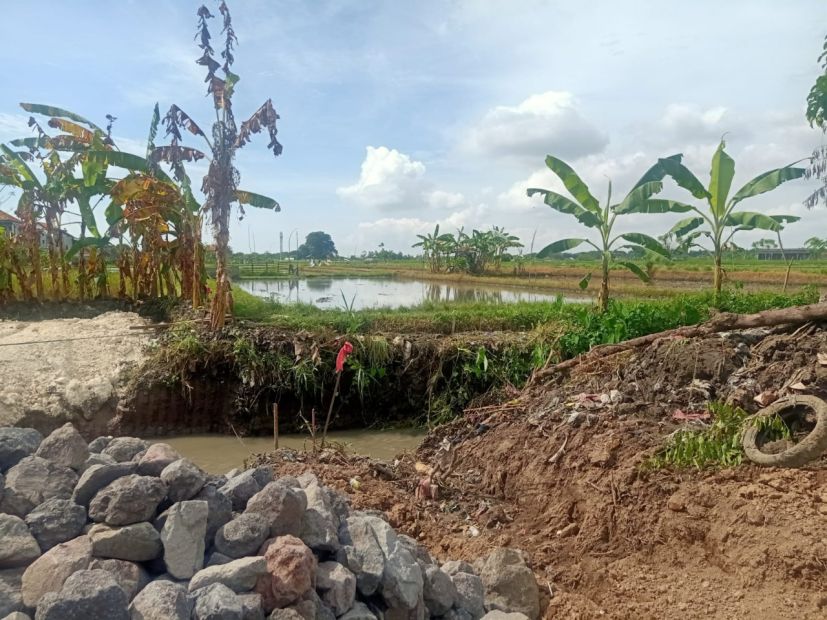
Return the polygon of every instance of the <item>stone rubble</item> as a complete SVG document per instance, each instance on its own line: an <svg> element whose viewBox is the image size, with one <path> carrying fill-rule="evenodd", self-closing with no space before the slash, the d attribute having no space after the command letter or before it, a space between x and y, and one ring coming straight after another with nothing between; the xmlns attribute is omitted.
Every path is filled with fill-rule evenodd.
<svg viewBox="0 0 827 620"><path fill-rule="evenodd" d="M384 618L466 620L536 620L540 616L538 587L521 551L499 548L473 566L465 561L447 561L440 566L418 542L395 531L380 514L351 511L347 497L323 486L312 473L276 478L267 467L228 472L226 476L209 476L166 444L131 438L98 437L88 445L69 423L44 438L32 429L0 428L0 620L54 620L66 618L104 618L134 620L376 620Z"/></svg>

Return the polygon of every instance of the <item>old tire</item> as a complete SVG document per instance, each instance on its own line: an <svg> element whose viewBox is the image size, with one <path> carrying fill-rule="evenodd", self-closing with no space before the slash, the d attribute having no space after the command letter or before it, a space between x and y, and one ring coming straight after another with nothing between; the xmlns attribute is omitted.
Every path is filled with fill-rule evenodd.
<svg viewBox="0 0 827 620"><path fill-rule="evenodd" d="M806 407L812 410L816 416L816 423L814 428L804 439L787 450L777 454L768 454L761 451L757 445L759 430L754 426L749 426L743 434L742 443L745 454L752 462L766 466L789 467L800 467L820 457L827 449L827 403L817 397L808 395L801 395L783 398L762 409L757 415L781 415L784 411L798 407Z"/></svg>

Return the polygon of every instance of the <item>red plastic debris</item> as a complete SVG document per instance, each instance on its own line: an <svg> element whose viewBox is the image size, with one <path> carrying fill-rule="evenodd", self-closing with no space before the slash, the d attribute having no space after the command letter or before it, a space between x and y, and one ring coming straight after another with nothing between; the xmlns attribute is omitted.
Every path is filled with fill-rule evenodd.
<svg viewBox="0 0 827 620"><path fill-rule="evenodd" d="M348 356L352 353L353 347L351 343L347 341L345 342L337 354L335 370L337 373L341 373L343 370L345 361L346 361Z"/></svg>

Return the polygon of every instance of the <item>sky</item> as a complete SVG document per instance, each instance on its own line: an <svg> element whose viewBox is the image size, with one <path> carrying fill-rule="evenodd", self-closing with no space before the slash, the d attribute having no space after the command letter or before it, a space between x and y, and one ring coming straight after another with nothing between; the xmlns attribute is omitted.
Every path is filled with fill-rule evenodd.
<svg viewBox="0 0 827 620"><path fill-rule="evenodd" d="M711 157L723 134L736 164L735 190L758 173L807 157L826 137L804 120L805 97L816 76L827 16L824 0L657 0L508 0L419 0L415 2L364 0L234 0L229 3L239 41L234 71L241 76L234 99L235 118L243 121L269 97L280 115L279 134L284 154L275 159L261 135L239 152L240 187L278 199L282 212L248 209L242 221L234 216L230 244L235 251L278 251L281 232L285 251L312 230L329 231L343 256L384 247L411 253L416 237L440 224L443 230L505 227L536 251L558 238L584 235L576 221L526 196L527 187L563 188L543 162L549 152L571 164L602 202L610 179L615 196L622 196L658 157L679 153L701 181L707 181ZM6 69L0 94L0 142L30 134L21 100L64 107L103 125L107 113L118 117L113 133L120 149L143 154L153 105L178 105L206 127L214 117L194 41L198 2L163 0L5 2L0 27L0 59ZM813 235L827 236L827 206L808 211L801 205L814 183L802 179L742 205L751 210L804 217L784 232L784 244L792 248ZM682 215L636 215L618 219L618 229L661 235ZM735 241L744 247L766 234L742 233ZM661 197L689 199L668 183ZM190 166L191 177L203 176L205 165ZM13 212L13 198L0 207Z"/></svg>

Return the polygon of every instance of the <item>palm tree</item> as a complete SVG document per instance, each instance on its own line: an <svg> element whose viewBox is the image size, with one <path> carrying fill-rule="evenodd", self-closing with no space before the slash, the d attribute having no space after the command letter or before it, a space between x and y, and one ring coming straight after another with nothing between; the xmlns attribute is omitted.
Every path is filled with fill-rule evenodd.
<svg viewBox="0 0 827 620"><path fill-rule="evenodd" d="M617 259L615 252L621 248L639 248L669 259L669 253L658 240L642 233L631 232L613 235L615 221L619 215L635 213L660 212L648 206L647 199L662 189L663 170L658 164L649 169L620 203L612 204L612 186L610 181L608 185L608 194L605 204L601 207L598 201L591 193L588 187L569 165L557 158L550 155L546 157L546 164L561 180L573 199L547 189L531 188L527 190L527 196L542 195L546 204L556 211L573 216L583 225L596 230L600 238L596 243L586 238L568 238L557 241L545 247L537 255L540 259L575 248L585 243L599 252L601 257L601 286L598 298L598 306L601 311L607 310L609 297L609 274L611 266L615 264L627 269L646 283L650 280L649 275L635 263ZM580 282L580 287L585 290L593 274L588 273ZM681 155L675 155L668 159L680 161ZM621 240L627 242L623 247L615 246Z"/></svg>
<svg viewBox="0 0 827 620"><path fill-rule="evenodd" d="M714 261L714 273L713 286L717 295L721 292L723 278L722 259L724 250L737 232L759 229L778 233L785 222L794 222L801 218L786 215L770 216L761 213L737 210L741 202L747 199L771 191L786 181L801 178L807 170L790 165L762 173L744 185L730 198L730 191L735 171L735 162L725 151L725 143L722 139L712 159L709 188L704 187L700 180L678 160L672 158L660 159L659 163L668 175L681 187L689 192L694 198L705 201L705 205L698 206L671 200L650 198L647 202L653 212L694 212L695 215L680 221L669 231L691 243L703 235L711 241Z"/></svg>

